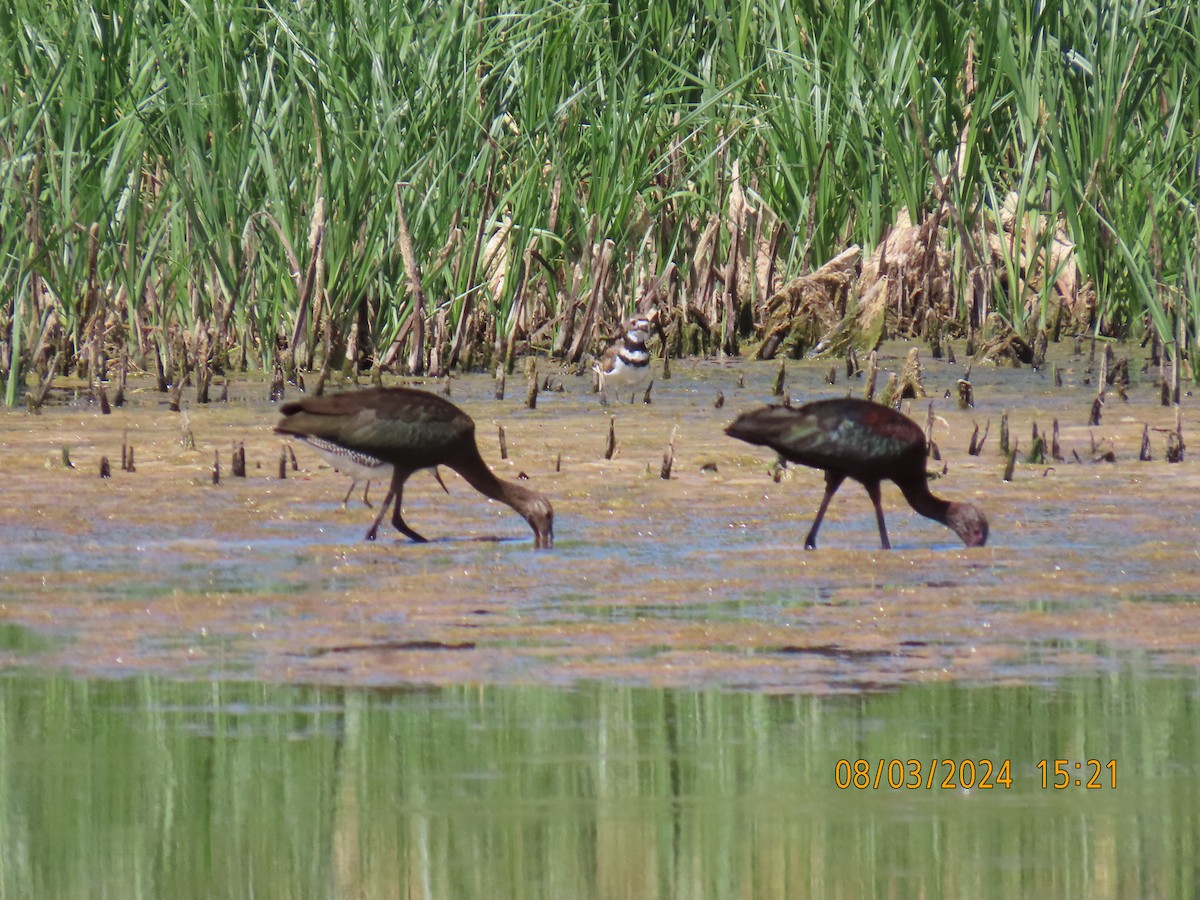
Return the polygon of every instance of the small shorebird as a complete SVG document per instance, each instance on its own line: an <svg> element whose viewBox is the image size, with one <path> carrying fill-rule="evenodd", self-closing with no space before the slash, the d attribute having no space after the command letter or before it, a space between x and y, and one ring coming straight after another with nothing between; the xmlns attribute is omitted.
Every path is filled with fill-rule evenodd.
<svg viewBox="0 0 1200 900"><path fill-rule="evenodd" d="M343 499L342 507L346 508L349 500L359 481L366 479L362 501L369 508L374 506L369 500L369 490L372 480L390 479L392 472L392 466L379 460L366 457L359 454L352 455L335 446L331 449L318 440L307 442L310 446L322 453L329 461L337 472L350 477L352 482Z"/></svg>
<svg viewBox="0 0 1200 900"><path fill-rule="evenodd" d="M809 403L799 407L774 405L744 413L726 428L726 434L752 444L770 447L786 460L826 471L826 491L805 542L806 549L815 549L817 532L834 493L847 477L862 483L874 505L882 547L890 549L880 498L880 481L893 480L915 512L950 527L968 547L983 546L988 538L988 523L983 513L970 503L950 502L936 497L929 491L926 464L927 453L925 435L915 422L887 406L855 398L837 398Z"/></svg>
<svg viewBox="0 0 1200 900"><path fill-rule="evenodd" d="M608 404L610 390L613 397L623 397L627 390L632 404L638 391L652 385L652 372L650 364L650 354L646 345L652 327L657 324L658 314L655 308L627 321L622 337L606 349L593 368L598 375L602 403Z"/></svg>
<svg viewBox="0 0 1200 900"><path fill-rule="evenodd" d="M394 499L393 525L412 540L422 542L427 540L403 522L402 498L405 481L417 470L445 465L457 472L479 492L514 508L533 528L536 548L550 548L553 544L553 514L550 502L541 494L522 485L496 477L482 459L475 440L475 422L447 399L423 391L398 388L374 388L300 400L282 405L276 431L299 438L341 466L347 461L359 466L376 467L381 475L391 468L391 484L381 508L366 537L375 541L380 523Z"/></svg>
<svg viewBox="0 0 1200 900"><path fill-rule="evenodd" d="M342 507L346 508L350 497L354 491L359 480L365 480L363 502L369 509L374 506L369 499L369 488L373 480L390 480L393 474L393 465L361 454L352 453L320 439L310 439L305 442L326 457L336 471L351 478L352 482L343 499ZM433 468L433 474L435 479L445 492L449 493L437 468Z"/></svg>

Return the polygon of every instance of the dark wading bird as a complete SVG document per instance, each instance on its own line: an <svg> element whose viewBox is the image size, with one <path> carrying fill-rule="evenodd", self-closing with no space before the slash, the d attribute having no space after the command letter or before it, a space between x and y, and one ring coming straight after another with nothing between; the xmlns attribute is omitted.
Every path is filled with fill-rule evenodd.
<svg viewBox="0 0 1200 900"><path fill-rule="evenodd" d="M859 399L843 398L812 402L796 408L775 405L741 414L726 430L729 435L749 443L770 447L786 460L826 471L826 491L805 542L806 549L815 549L817 532L834 493L847 477L862 483L873 502L883 549L890 549L880 498L880 481L893 480L913 510L952 529L967 546L984 546L988 535L988 523L982 512L972 504L949 502L935 497L928 488L926 466L926 440L917 424L889 407Z"/></svg>
<svg viewBox="0 0 1200 900"><path fill-rule="evenodd" d="M375 388L326 396L307 398L281 406L282 417L275 430L304 441L337 464L342 460L365 466L383 464L391 467L391 485L366 539L373 541L390 503L394 500L393 526L418 543L427 540L403 522L402 498L405 481L416 471L444 465L459 473L470 485L485 496L507 504L524 517L533 530L537 549L553 546L553 512L546 497L519 484L497 478L482 459L475 440L475 422L448 400L426 392L405 388Z"/></svg>

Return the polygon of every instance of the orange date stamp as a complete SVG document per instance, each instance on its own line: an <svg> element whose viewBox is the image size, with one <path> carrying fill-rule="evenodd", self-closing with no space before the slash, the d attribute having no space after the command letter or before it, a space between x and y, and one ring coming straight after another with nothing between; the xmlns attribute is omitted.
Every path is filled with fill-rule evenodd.
<svg viewBox="0 0 1200 900"><path fill-rule="evenodd" d="M1012 760L933 758L926 759L839 759L835 765L834 778L837 789L878 790L968 790L1013 789ZM1042 789L1062 790L1072 786L1092 790L1106 788L1117 789L1116 760L1103 761L1096 759L1074 761L1063 759L1041 759L1036 764Z"/></svg>

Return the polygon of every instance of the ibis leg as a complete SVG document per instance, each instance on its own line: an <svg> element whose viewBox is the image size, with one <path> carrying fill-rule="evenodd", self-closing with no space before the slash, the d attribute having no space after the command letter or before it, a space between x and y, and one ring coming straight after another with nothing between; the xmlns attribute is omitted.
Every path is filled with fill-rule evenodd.
<svg viewBox="0 0 1200 900"><path fill-rule="evenodd" d="M865 482L864 486L875 507L876 517L881 540L882 549L890 549L890 543L888 537L883 513L881 503L880 486L879 482Z"/></svg>
<svg viewBox="0 0 1200 900"><path fill-rule="evenodd" d="M364 490L363 499L364 504L370 509L373 505L369 500L369 490L371 482L367 480Z"/></svg>
<svg viewBox="0 0 1200 900"><path fill-rule="evenodd" d="M844 480L844 476L831 472L826 472L826 488L824 496L810 530L805 541L805 549L816 549L816 536L831 499Z"/></svg>
<svg viewBox="0 0 1200 900"><path fill-rule="evenodd" d="M402 514L402 499L404 483L412 472L396 468L392 481L391 492L394 496L394 505L392 523L396 529L414 541L423 543L428 540L412 529L404 522Z"/></svg>
<svg viewBox="0 0 1200 900"><path fill-rule="evenodd" d="M376 540L378 529L388 509L389 505L395 496L394 488L390 487L388 491L377 515L371 527L366 536L367 541L372 541Z"/></svg>

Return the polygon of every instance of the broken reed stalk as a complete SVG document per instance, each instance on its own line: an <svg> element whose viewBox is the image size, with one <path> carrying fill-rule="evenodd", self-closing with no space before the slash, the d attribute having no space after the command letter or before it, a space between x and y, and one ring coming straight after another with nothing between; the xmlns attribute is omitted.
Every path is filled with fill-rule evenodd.
<svg viewBox="0 0 1200 900"><path fill-rule="evenodd" d="M1173 401L1176 406L1180 403L1181 393L1181 380L1182 364L1187 343L1187 317L1180 314L1177 318L1177 328L1176 345L1172 363L1172 391ZM1182 459L1182 436L1180 432L1180 453Z"/></svg>
<svg viewBox="0 0 1200 900"><path fill-rule="evenodd" d="M212 482L215 486L220 484L220 472L219 451L214 450L214 461L212 471Z"/></svg>
<svg viewBox="0 0 1200 900"><path fill-rule="evenodd" d="M719 409L723 408L725 400L724 393L718 390L714 403L714 408Z"/></svg>
<svg viewBox="0 0 1200 900"><path fill-rule="evenodd" d="M284 481L287 477L287 448L285 444L281 449L278 471L278 478Z"/></svg>
<svg viewBox="0 0 1200 900"><path fill-rule="evenodd" d="M32 392L27 392L24 397L27 408L32 412L39 413L46 400L51 389L63 356L62 349L56 351L54 356L46 371L45 377L36 393Z"/></svg>
<svg viewBox="0 0 1200 900"><path fill-rule="evenodd" d="M1099 426L1101 423L1101 412L1103 404L1103 398L1100 394L1094 400L1090 411L1088 423L1089 426Z"/></svg>
<svg viewBox="0 0 1200 900"><path fill-rule="evenodd" d="M105 387L101 384L99 387L99 397L101 412L104 415L110 415L112 410L109 401Z"/></svg>
<svg viewBox="0 0 1200 900"><path fill-rule="evenodd" d="M1003 482L1012 482L1019 441L1015 441L1008 455L1004 471Z"/></svg>
<svg viewBox="0 0 1200 900"><path fill-rule="evenodd" d="M861 372L861 368L859 364L856 350L852 346L848 348L845 359L846 373L847 379L853 378Z"/></svg>
<svg viewBox="0 0 1200 900"><path fill-rule="evenodd" d="M615 417L609 417L609 424L606 447L604 458L611 461L615 453L616 448L615 427Z"/></svg>
<svg viewBox="0 0 1200 900"><path fill-rule="evenodd" d="M1185 446L1182 433L1182 423L1181 408L1177 403L1175 407L1176 419L1175 430L1168 434L1167 455L1167 462L1172 463L1183 462Z"/></svg>
<svg viewBox="0 0 1200 900"><path fill-rule="evenodd" d="M504 400L505 391L506 377L504 365L497 366L495 390L494 394L495 400L500 401Z"/></svg>
<svg viewBox="0 0 1200 900"><path fill-rule="evenodd" d="M932 436L935 417L934 414L934 403L931 401L928 408L925 430L926 443L927 447L927 457L939 461L941 460L940 450L937 445Z"/></svg>
<svg viewBox="0 0 1200 900"><path fill-rule="evenodd" d="M502 424L497 423L500 458L503 460L508 460L508 455L505 428Z"/></svg>
<svg viewBox="0 0 1200 900"><path fill-rule="evenodd" d="M879 402L883 405L899 410L903 396L903 392L900 386L900 382L899 377L895 372L889 373L887 381L881 394Z"/></svg>
<svg viewBox="0 0 1200 900"><path fill-rule="evenodd" d="M99 470L99 477L103 479L111 478L111 468L107 456L102 456L101 458Z"/></svg>
<svg viewBox="0 0 1200 900"><path fill-rule="evenodd" d="M173 412L177 412L181 411L181 395L186 382L188 374L186 356L186 350L181 345L179 356L179 367L175 382L170 391L170 399L168 405L169 410Z"/></svg>
<svg viewBox="0 0 1200 900"><path fill-rule="evenodd" d="M826 377L826 382L830 385L836 385L837 373L836 366L831 365L828 373Z"/></svg>
<svg viewBox="0 0 1200 900"><path fill-rule="evenodd" d="M973 433L968 450L968 454L974 456L980 455L990 430L990 419L985 422L984 435L978 439L979 430L976 422Z"/></svg>
<svg viewBox="0 0 1200 900"><path fill-rule="evenodd" d="M660 475L663 480L669 480L671 476L675 455L675 441L679 425L675 425L672 430L667 448L664 454Z"/></svg>
<svg viewBox="0 0 1200 900"><path fill-rule="evenodd" d="M772 395L779 397L784 395L786 374L785 364L782 359L773 384Z"/></svg>
<svg viewBox="0 0 1200 900"><path fill-rule="evenodd" d="M531 358L529 364L528 383L526 399L526 407L530 409L535 409L536 407L539 387L538 382L536 365L536 361Z"/></svg>
<svg viewBox="0 0 1200 900"><path fill-rule="evenodd" d="M425 322L427 303L423 287L423 278L418 258L414 250L402 198L402 188L407 187L407 183L397 183L394 190L396 199L398 243L412 304L414 326L411 332L411 349L408 360L409 374L415 376L425 374Z"/></svg>
<svg viewBox="0 0 1200 900"><path fill-rule="evenodd" d="M1040 370L1044 367L1046 354L1048 348L1049 338L1044 328L1039 330L1034 340L1034 344L1032 356L1031 365L1035 370Z"/></svg>
<svg viewBox="0 0 1200 900"><path fill-rule="evenodd" d="M1052 425L1052 433L1051 452L1052 458L1056 461L1063 461L1064 459L1061 450L1059 439L1059 423L1056 417Z"/></svg>
<svg viewBox="0 0 1200 900"><path fill-rule="evenodd" d="M1026 458L1026 462L1035 465L1041 465L1045 463L1045 442L1043 437L1035 434L1031 442L1031 446Z"/></svg>
<svg viewBox="0 0 1200 900"><path fill-rule="evenodd" d="M117 386L113 401L113 405L119 408L123 406L125 402L125 389L127 380L128 366L128 346L122 345L120 360L118 371Z"/></svg>
<svg viewBox="0 0 1200 900"><path fill-rule="evenodd" d="M196 449L194 434L190 426L190 416L185 409L180 418L181 437L180 438L182 446L186 449Z"/></svg>
<svg viewBox="0 0 1200 900"><path fill-rule="evenodd" d="M1173 431L1168 434L1166 457L1168 463L1175 463L1182 462L1183 458L1183 448L1180 443L1177 433Z"/></svg>
<svg viewBox="0 0 1200 900"><path fill-rule="evenodd" d="M864 393L865 399L872 402L874 399L878 374L878 355L877 351L872 351L869 357L868 368L867 381Z"/></svg>
<svg viewBox="0 0 1200 900"><path fill-rule="evenodd" d="M1001 414L999 437L999 449L1001 454L1007 456L1010 452L1010 445L1008 415L1007 409Z"/></svg>
<svg viewBox="0 0 1200 900"><path fill-rule="evenodd" d="M271 403L278 402L284 398L286 383L282 367L277 360L274 370L272 380L270 385L268 398Z"/></svg>
<svg viewBox="0 0 1200 900"><path fill-rule="evenodd" d="M911 347L906 356L906 360L899 378L899 393L902 397L915 399L927 397L927 393L923 385L923 374L919 356L919 351L917 347Z"/></svg>
<svg viewBox="0 0 1200 900"><path fill-rule="evenodd" d="M1152 456L1149 435L1149 428L1148 424L1144 424L1140 450L1139 455L1139 461L1152 461Z"/></svg>
<svg viewBox="0 0 1200 900"><path fill-rule="evenodd" d="M246 478L245 455L244 442L239 442L236 447L232 450L232 473L234 477Z"/></svg>

